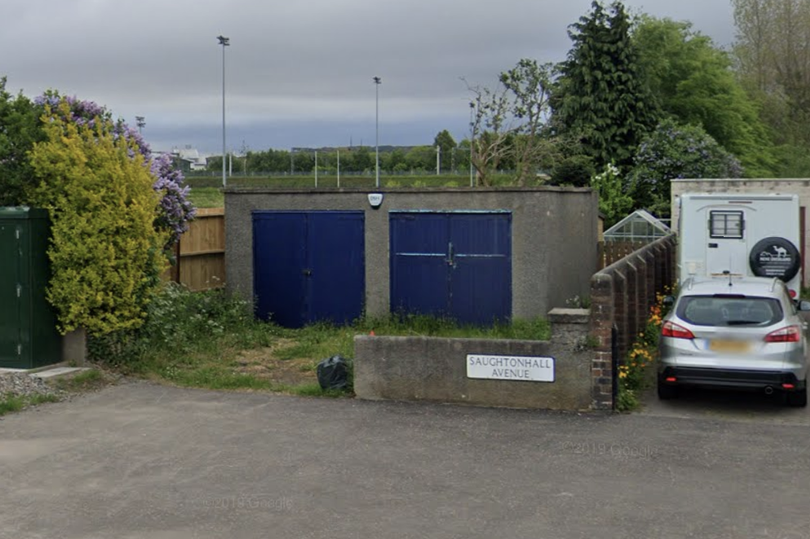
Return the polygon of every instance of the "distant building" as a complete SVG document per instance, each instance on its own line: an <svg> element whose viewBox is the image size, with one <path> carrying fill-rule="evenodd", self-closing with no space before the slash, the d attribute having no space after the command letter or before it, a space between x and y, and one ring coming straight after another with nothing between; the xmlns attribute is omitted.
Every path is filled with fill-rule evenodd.
<svg viewBox="0 0 810 539"><path fill-rule="evenodd" d="M176 168L185 173L189 172L206 170L207 164L207 160L205 156L201 156L196 148L187 145L183 148L174 148L169 152L154 152L157 154L164 154L168 153L171 157Z"/></svg>

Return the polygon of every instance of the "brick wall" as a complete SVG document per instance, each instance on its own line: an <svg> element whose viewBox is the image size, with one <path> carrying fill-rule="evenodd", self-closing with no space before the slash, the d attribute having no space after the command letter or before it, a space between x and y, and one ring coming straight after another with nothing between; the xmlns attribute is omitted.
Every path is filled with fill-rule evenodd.
<svg viewBox="0 0 810 539"><path fill-rule="evenodd" d="M675 235L670 235L637 251L592 276L590 293L591 305L590 333L595 345L595 354L592 364L593 409L609 409L613 407L613 391L614 377L612 358L613 345L617 350L619 358L624 358L637 333L644 328L650 307L654 304L656 295L674 283ZM614 326L616 330L614 344Z"/></svg>

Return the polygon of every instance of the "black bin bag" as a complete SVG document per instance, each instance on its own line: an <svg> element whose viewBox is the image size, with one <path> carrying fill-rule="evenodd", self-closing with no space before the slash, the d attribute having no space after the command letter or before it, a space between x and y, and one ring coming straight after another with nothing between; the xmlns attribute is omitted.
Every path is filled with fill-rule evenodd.
<svg viewBox="0 0 810 539"><path fill-rule="evenodd" d="M317 367L317 375L318 381L322 389L326 390L333 389L346 389L348 382L348 364L346 359L338 355L320 361Z"/></svg>

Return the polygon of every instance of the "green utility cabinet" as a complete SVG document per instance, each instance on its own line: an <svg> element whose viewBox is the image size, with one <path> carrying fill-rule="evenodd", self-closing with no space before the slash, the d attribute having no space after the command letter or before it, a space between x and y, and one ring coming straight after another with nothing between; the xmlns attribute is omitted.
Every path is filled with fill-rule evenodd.
<svg viewBox="0 0 810 539"><path fill-rule="evenodd" d="M30 369L61 362L61 337L57 331L55 314L46 299L46 289L50 276L49 264L46 251L49 243L49 218L46 210L23 207L1 207L0 212L0 368Z"/></svg>

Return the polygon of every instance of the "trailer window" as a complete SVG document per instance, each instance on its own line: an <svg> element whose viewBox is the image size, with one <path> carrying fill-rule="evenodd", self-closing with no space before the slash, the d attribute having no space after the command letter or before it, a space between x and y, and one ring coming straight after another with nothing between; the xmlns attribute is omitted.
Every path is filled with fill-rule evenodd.
<svg viewBox="0 0 810 539"><path fill-rule="evenodd" d="M739 239L743 239L743 212L739 211L710 211L710 221L709 225L711 238Z"/></svg>

